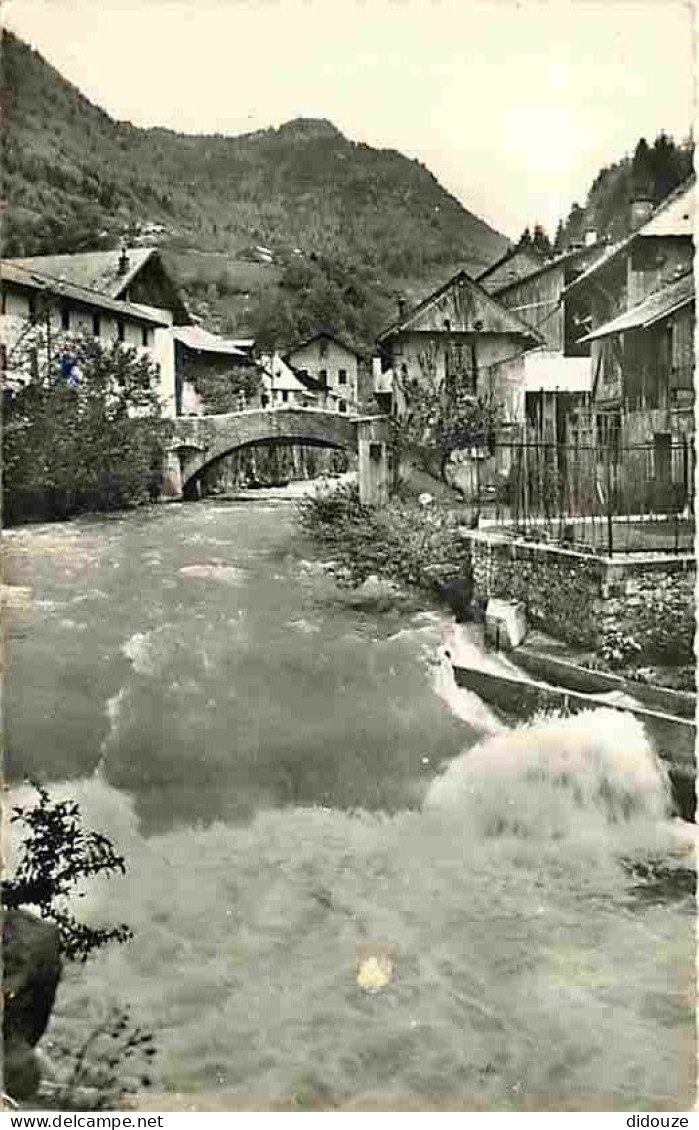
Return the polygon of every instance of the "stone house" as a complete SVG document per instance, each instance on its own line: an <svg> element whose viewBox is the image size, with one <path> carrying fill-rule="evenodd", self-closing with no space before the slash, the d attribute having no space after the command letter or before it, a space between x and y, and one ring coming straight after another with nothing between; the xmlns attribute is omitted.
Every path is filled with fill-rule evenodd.
<svg viewBox="0 0 699 1130"><path fill-rule="evenodd" d="M309 377L318 384L320 406L343 412L354 412L357 406L360 354L349 345L332 333L320 332L302 342L284 354L283 360L300 378Z"/></svg>

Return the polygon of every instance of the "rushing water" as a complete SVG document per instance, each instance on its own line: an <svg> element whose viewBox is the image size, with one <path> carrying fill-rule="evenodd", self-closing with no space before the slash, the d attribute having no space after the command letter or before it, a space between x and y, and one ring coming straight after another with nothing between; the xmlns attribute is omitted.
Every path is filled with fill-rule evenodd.
<svg viewBox="0 0 699 1130"><path fill-rule="evenodd" d="M292 510L281 502L179 506L15 531L7 538L5 580L11 585L5 714L10 780L34 773L52 782L52 792L77 797L90 825L109 834L128 858L127 877L90 884L77 909L90 920L128 921L135 941L106 951L64 977L52 1031L77 1040L111 1004L130 1003L134 1018L156 1032L155 1084L163 1089L235 1091L271 1096L313 1091L483 1095L496 1110L518 1105L525 1094L617 1095L616 1102L687 1106L693 1071L694 903L684 884L657 883L657 873L681 875L690 862L670 815L666 782L639 723L608 711L507 731L472 696L456 690L439 651L450 630L446 617L377 586L343 594L294 526ZM391 953L390 980L374 993L357 983L358 955L368 947Z"/></svg>

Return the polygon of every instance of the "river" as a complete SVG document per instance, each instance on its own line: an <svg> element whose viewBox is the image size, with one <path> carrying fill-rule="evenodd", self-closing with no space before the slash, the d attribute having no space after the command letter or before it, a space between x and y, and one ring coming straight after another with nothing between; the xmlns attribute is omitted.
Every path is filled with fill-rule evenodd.
<svg viewBox="0 0 699 1130"><path fill-rule="evenodd" d="M605 711L505 731L472 696L456 689L439 651L452 627L444 613L377 585L350 594L337 588L319 556L295 527L293 507L285 501L205 502L12 530L6 537L6 768L15 796L25 796L24 775L41 776L54 794L76 797L89 825L109 834L128 859L127 875L87 885L77 911L91 921L126 921L136 932L130 945L115 945L65 973L48 1041L80 1040L108 1007L129 1004L134 1020L154 1031L159 1051L153 1070L156 1089L286 1096L292 1107L296 1093L473 1094L493 1109L516 1108L542 1095L615 1097L606 1101L686 1108L693 1069L694 902L684 883L656 885L657 873L684 875L689 864L670 814L666 782L640 725ZM356 973L374 946L387 973L372 992Z"/></svg>

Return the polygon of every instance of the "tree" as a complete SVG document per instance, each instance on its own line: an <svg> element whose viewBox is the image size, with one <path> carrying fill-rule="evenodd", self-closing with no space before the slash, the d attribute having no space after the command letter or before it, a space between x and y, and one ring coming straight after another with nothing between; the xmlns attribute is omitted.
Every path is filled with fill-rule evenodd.
<svg viewBox="0 0 699 1130"><path fill-rule="evenodd" d="M552 246L548 235L542 225L538 223L535 226L532 240L532 244L535 250L539 251L545 258L550 258L552 251Z"/></svg>
<svg viewBox="0 0 699 1130"><path fill-rule="evenodd" d="M65 336L48 343L46 326L31 326L9 359L11 379L4 410L3 463L6 517L11 521L29 517L61 518L84 509L112 510L141 500L159 473L168 426L161 420L157 370L147 357L117 343L106 347L95 339Z"/></svg>
<svg viewBox="0 0 699 1130"><path fill-rule="evenodd" d="M565 249L565 228L562 220L559 220L554 239L553 250L555 254L561 254Z"/></svg>
<svg viewBox="0 0 699 1130"><path fill-rule="evenodd" d="M434 376L419 380L415 378L402 384L402 391L405 401L405 411L398 416L395 426L395 439L398 450L408 450L419 458L425 470L447 483L447 469L454 452L463 450L491 448L502 412L491 395L479 395L469 390L470 381L464 380L464 373L456 373L452 379L440 383Z"/></svg>
<svg viewBox="0 0 699 1130"><path fill-rule="evenodd" d="M38 793L38 801L32 805L14 805L9 823L24 824L27 830L13 877L2 880L2 904L7 910L29 906L37 909L41 917L52 920L58 926L62 953L70 959L85 961L91 952L113 940L124 942L132 937L132 931L124 924L113 927L93 927L78 921L67 907L66 899L82 880L101 874L125 873L125 862L106 836L84 829L78 804L71 801L52 801L49 793L39 782L31 782Z"/></svg>
<svg viewBox="0 0 699 1130"><path fill-rule="evenodd" d="M526 249L532 246L533 239L532 238L532 234L528 225L522 233L517 245L519 248Z"/></svg>

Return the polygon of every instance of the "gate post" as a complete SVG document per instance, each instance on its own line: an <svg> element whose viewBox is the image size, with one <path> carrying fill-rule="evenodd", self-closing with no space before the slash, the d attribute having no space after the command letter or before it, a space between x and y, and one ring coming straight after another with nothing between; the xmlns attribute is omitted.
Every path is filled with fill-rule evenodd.
<svg viewBox="0 0 699 1130"><path fill-rule="evenodd" d="M391 441L390 422L386 417L376 417L358 421L358 481L360 502L365 505L383 505L388 501L390 490L390 471L389 454Z"/></svg>

